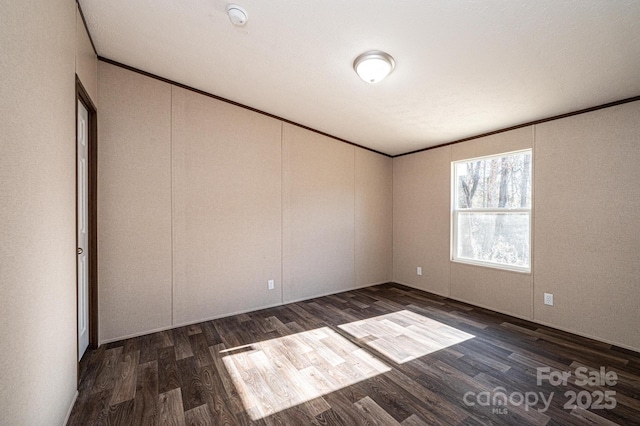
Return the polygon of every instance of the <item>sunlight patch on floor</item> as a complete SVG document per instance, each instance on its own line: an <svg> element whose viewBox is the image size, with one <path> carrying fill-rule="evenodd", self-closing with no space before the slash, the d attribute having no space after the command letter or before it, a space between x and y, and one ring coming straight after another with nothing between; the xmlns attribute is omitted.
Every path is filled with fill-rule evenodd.
<svg viewBox="0 0 640 426"><path fill-rule="evenodd" d="M310 415L314 416L331 408L321 396L389 371L389 367L366 351L328 327L323 327L278 338L223 350L219 352L247 411L252 420L260 419L297 405L303 404Z"/></svg>
<svg viewBox="0 0 640 426"><path fill-rule="evenodd" d="M407 310L397 312L341 325L338 327L350 334L363 343L379 352L394 362L401 364L473 338L474 336L430 318Z"/></svg>

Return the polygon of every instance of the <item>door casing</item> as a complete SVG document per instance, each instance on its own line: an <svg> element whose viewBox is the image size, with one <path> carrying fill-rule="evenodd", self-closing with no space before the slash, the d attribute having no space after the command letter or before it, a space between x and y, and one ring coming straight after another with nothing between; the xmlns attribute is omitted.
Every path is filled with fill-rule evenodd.
<svg viewBox="0 0 640 426"><path fill-rule="evenodd" d="M81 101L89 113L88 122L88 171L87 175L88 191L88 288L89 324L89 349L98 349L98 302L97 249L97 109L76 74L76 128L77 126L77 102ZM78 267L76 254L76 335L77 333L78 306L77 283L78 279L77 274ZM77 235L77 214L78 208L77 185L77 159L76 161L76 247L78 246ZM76 160L77 158L77 127L74 142L76 149ZM78 338L76 338L76 346L78 346ZM78 352L78 347L76 347L76 355ZM80 378L78 373L78 382Z"/></svg>

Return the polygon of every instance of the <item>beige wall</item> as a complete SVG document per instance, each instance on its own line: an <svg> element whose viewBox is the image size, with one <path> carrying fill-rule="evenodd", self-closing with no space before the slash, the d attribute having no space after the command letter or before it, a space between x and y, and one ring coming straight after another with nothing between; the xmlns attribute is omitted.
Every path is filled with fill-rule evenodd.
<svg viewBox="0 0 640 426"><path fill-rule="evenodd" d="M187 90L173 87L173 111L172 140L174 224L173 228L174 272L174 324L182 324L279 303L281 299L281 123L274 119ZM269 279L275 280L275 289L269 292L267 284Z"/></svg>
<svg viewBox="0 0 640 426"><path fill-rule="evenodd" d="M171 85L101 62L99 67L98 174L98 231L99 337L101 341L167 327L172 325L171 175Z"/></svg>
<svg viewBox="0 0 640 426"><path fill-rule="evenodd" d="M536 128L534 167L536 205L534 250L535 258L535 319L544 323L633 348L640 349L640 196L640 101L535 126ZM554 307L542 304L544 292L554 293Z"/></svg>
<svg viewBox="0 0 640 426"><path fill-rule="evenodd" d="M0 63L0 233L0 422L18 425L39 425L62 424L76 393L77 348L76 343L75 165L75 2L68 0L42 2L3 2L1 7L0 44L3 48Z"/></svg>
<svg viewBox="0 0 640 426"><path fill-rule="evenodd" d="M450 147L443 147L415 154L396 158L393 162L393 271L394 281L440 295L449 296L449 192L441 190L450 184ZM423 276L417 276L417 267L422 267Z"/></svg>
<svg viewBox="0 0 640 426"><path fill-rule="evenodd" d="M99 233L100 342L251 310L391 280L392 213L391 159L226 103L148 78L112 65L99 62ZM273 278L276 289L268 291L267 281Z"/></svg>
<svg viewBox="0 0 640 426"><path fill-rule="evenodd" d="M292 125L284 124L283 135L283 255L284 301L293 301L353 288L355 284L355 193L354 189L355 151L354 147Z"/></svg>
<svg viewBox="0 0 640 426"><path fill-rule="evenodd" d="M640 334L636 331L640 320L639 262L635 259L640 247L636 231L640 226L640 188L632 183L640 179L640 169L636 166L640 158L640 101L545 123L394 159L394 281L523 318L634 349L640 350ZM526 274L456 263L449 260L450 165L451 161L521 149L534 147L532 273ZM554 293L555 307L545 306L542 301L544 292ZM426 277L416 277L415 268L423 261ZM440 251L440 256L426 256L428 249ZM431 275L437 275L439 286L428 282Z"/></svg>
<svg viewBox="0 0 640 426"><path fill-rule="evenodd" d="M392 182L393 176L392 159L360 148L355 148L355 263L356 287L391 281L393 264L392 249L392 236L393 230L392 213L393 187Z"/></svg>
<svg viewBox="0 0 640 426"><path fill-rule="evenodd" d="M76 45L76 73L87 93L96 107L98 103L97 94L98 90L97 85L97 72L98 62L96 53L93 48L90 38L81 16L79 8L76 11L76 35L75 39Z"/></svg>
<svg viewBox="0 0 640 426"><path fill-rule="evenodd" d="M532 318L532 275L454 262L450 262L451 270L450 297L480 306L517 316L527 318ZM533 125L523 128L457 144L451 146L451 161L454 161L532 148L534 135ZM446 191L450 198L451 188L451 170L449 161ZM451 202L449 198L447 205L447 211L449 215Z"/></svg>
<svg viewBox="0 0 640 426"><path fill-rule="evenodd" d="M633 348L640 347L633 326L639 318L631 307L639 301L634 279L638 271L631 258L637 241L625 240L637 224L637 194L627 197L608 170L623 170L634 180L633 158L637 158L636 128L631 122L638 109L636 103L533 126L415 154L391 159L231 105L102 63L99 81L101 105L101 148L114 143L113 156L100 159L101 184L117 192L101 194L102 209L113 210L100 220L101 257L119 259L101 264L101 318L114 323L102 329L101 341L378 283L390 279L431 292ZM534 147L533 269L531 275L450 262L450 163L454 160L510 151ZM125 218L134 218L148 226L145 219L152 216L159 224L137 248L158 263L150 265L134 256L119 256L120 248L141 242L130 238ZM565 174L574 179L587 161L595 162L588 193L574 197L578 183L570 180L572 197L559 199L556 189L559 165L572 165ZM568 209L587 203L592 233L579 232L557 218L557 204ZM570 262L566 249L559 251L558 234L567 245L593 248L595 239L607 246L606 253L587 249L584 258ZM610 216L606 204L588 204L608 194L622 215L608 234L601 230ZM161 191L150 205L138 201L144 188ZM541 303L541 292L554 292L557 305L550 309ZM152 307L155 318L136 308L142 305ZM140 110L154 118L140 125ZM266 280L275 279L276 290L266 291ZM148 147L143 142L160 136L162 142ZM141 165L130 156L147 158ZM417 265L424 269L421 278L416 273Z"/></svg>

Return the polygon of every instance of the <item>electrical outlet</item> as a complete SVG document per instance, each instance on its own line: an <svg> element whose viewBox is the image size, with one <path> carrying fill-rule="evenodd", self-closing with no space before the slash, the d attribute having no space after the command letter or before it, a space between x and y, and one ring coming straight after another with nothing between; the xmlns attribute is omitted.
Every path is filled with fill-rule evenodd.
<svg viewBox="0 0 640 426"><path fill-rule="evenodd" d="M422 276L422 267L417 267L417 274L418 276Z"/></svg>
<svg viewBox="0 0 640 426"><path fill-rule="evenodd" d="M544 293L544 304L546 305L553 306L554 302L553 301L553 294L548 293Z"/></svg>
<svg viewBox="0 0 640 426"><path fill-rule="evenodd" d="M274 280L268 280L268 288L269 290L273 290L274 288Z"/></svg>

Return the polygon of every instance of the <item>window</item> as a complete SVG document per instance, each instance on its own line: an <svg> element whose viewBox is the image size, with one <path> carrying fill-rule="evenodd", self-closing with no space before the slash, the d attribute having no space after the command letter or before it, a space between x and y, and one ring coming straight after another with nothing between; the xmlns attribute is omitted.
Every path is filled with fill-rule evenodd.
<svg viewBox="0 0 640 426"><path fill-rule="evenodd" d="M531 150L526 150L479 158L452 162L453 195L452 204L452 260L462 262L525 272L530 272L531 206Z"/></svg>

